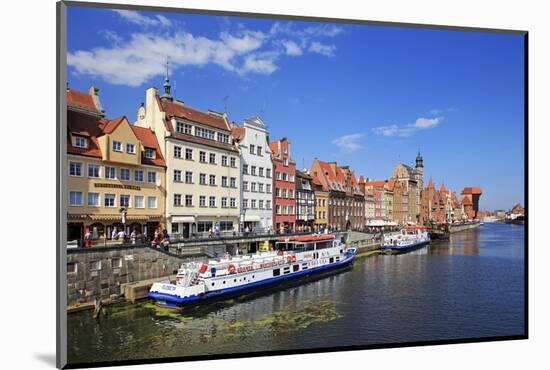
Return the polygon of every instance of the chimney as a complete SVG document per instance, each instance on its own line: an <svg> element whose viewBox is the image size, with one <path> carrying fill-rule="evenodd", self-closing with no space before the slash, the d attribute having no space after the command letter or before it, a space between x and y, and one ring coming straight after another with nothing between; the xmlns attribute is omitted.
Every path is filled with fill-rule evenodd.
<svg viewBox="0 0 550 370"><path fill-rule="evenodd" d="M89 90L89 95L91 96L95 106L101 113L104 117L105 113L105 112L103 108L102 107L99 97L99 88L96 88L98 87L92 85Z"/></svg>

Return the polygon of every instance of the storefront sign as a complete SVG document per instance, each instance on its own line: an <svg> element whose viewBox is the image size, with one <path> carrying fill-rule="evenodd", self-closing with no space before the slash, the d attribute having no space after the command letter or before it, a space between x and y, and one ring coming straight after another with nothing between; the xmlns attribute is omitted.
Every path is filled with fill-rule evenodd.
<svg viewBox="0 0 550 370"><path fill-rule="evenodd" d="M100 183L96 183L95 182L94 187L99 188L118 188L122 189L139 190L137 191L141 190L141 186L122 184Z"/></svg>

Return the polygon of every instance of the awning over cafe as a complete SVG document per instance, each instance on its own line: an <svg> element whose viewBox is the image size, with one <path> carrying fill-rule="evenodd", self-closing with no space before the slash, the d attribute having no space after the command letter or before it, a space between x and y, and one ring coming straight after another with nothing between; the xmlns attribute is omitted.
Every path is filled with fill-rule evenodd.
<svg viewBox="0 0 550 370"><path fill-rule="evenodd" d="M172 216L171 218L171 222L174 223L194 223L195 221L195 217L191 216Z"/></svg>

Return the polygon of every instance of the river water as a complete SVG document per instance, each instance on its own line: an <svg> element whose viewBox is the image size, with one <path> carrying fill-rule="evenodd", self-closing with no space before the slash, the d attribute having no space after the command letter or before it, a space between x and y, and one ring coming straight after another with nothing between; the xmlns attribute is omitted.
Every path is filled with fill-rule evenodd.
<svg viewBox="0 0 550 370"><path fill-rule="evenodd" d="M181 314L156 307L147 302L109 307L107 315L96 322L89 311L68 315L68 363L176 357L275 350L289 350L346 346L518 335L524 335L524 226L495 223L454 234L446 241L432 242L428 247L401 255L377 255L356 259L351 267L324 277L305 281L191 309Z"/></svg>

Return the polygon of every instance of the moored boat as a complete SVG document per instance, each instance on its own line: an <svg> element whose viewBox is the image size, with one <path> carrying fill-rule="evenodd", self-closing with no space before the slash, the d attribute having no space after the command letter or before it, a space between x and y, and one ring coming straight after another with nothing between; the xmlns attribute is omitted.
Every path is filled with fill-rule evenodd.
<svg viewBox="0 0 550 370"><path fill-rule="evenodd" d="M404 226L399 233L395 233L389 234L384 237L383 243L380 247L380 249L399 251L406 251L422 247L430 242L430 237L427 228L424 226Z"/></svg>
<svg viewBox="0 0 550 370"><path fill-rule="evenodd" d="M164 282L154 283L149 292L149 296L157 305L167 307L181 307L201 303L211 299L240 294L252 289L256 289L284 281L303 277L346 266L353 261L355 254L355 248L348 248L332 235L311 235L288 238L281 238L276 244L276 250L272 251L240 256L228 256L221 259L211 260L205 263L190 262L182 265L177 274L175 284Z"/></svg>
<svg viewBox="0 0 550 370"><path fill-rule="evenodd" d="M505 223L510 224L516 224L523 225L525 221L524 219L524 215L520 214L511 213L505 215L505 220L504 218Z"/></svg>

